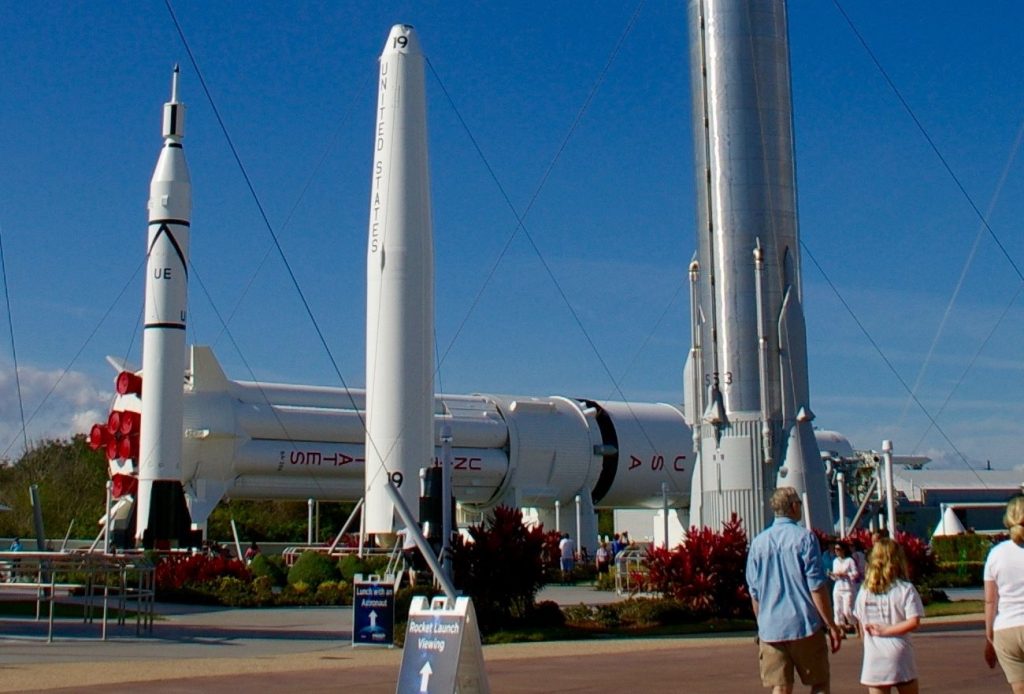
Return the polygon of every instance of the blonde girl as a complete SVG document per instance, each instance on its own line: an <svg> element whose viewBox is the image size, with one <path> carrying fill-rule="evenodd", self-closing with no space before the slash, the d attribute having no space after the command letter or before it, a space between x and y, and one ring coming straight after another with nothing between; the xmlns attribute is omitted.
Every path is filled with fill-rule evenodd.
<svg viewBox="0 0 1024 694"><path fill-rule="evenodd" d="M919 690L915 660L908 634L918 627L924 612L922 602L915 588L907 579L906 561L902 548L893 540L883 537L875 543L869 556L865 581L858 594L854 611L857 618L863 626L864 651L861 681L871 694L888 694L895 688L899 694L917 694Z"/></svg>

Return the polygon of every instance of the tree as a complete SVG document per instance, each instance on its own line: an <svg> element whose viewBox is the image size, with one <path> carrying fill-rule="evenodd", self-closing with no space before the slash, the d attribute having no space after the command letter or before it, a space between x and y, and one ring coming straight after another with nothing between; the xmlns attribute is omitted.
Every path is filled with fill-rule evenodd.
<svg viewBox="0 0 1024 694"><path fill-rule="evenodd" d="M11 508L10 512L0 513L0 536L35 536L29 488L33 484L38 486L44 524L48 536L62 536L73 520L76 536L92 537L99 529L98 522L104 514L105 498L105 484L108 478L107 463L103 453L90 448L84 435L76 435L72 440L45 440L34 446L15 462L0 466L0 501Z"/></svg>
<svg viewBox="0 0 1024 694"><path fill-rule="evenodd" d="M283 500L241 500L223 499L211 514L208 521L208 537L222 539L233 537L230 522L234 518L241 539L245 541L277 541L306 543L308 528L308 507L306 501ZM343 525L354 506L351 502L336 503L320 502L320 532L315 542L331 541Z"/></svg>

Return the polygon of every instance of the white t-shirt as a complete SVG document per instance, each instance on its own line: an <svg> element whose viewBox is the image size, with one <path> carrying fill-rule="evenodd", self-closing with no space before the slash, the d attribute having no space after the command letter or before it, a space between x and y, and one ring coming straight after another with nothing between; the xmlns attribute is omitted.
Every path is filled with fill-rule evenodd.
<svg viewBox="0 0 1024 694"><path fill-rule="evenodd" d="M984 581L995 581L999 594L997 613L994 622L994 630L1000 630L1024 625L1024 547L1020 547L1009 539L997 545L990 550L984 568Z"/></svg>
<svg viewBox="0 0 1024 694"><path fill-rule="evenodd" d="M865 629L863 633L864 649L861 683L866 686L885 686L909 681L917 678L916 666L912 647L908 635L886 637L869 635ZM857 596L854 614L862 625L875 624L892 625L916 616L921 617L924 613L923 604L914 586L907 581L897 580L885 594L874 594L863 585Z"/></svg>
<svg viewBox="0 0 1024 694"><path fill-rule="evenodd" d="M836 574L834 578L835 584L834 591L839 592L852 592L854 588L854 582L857 580L858 576L855 560L851 557L842 558L837 556L833 561L832 568L832 573Z"/></svg>
<svg viewBox="0 0 1024 694"><path fill-rule="evenodd" d="M572 539L567 538L563 538L559 544L561 559L574 559L574 544Z"/></svg>

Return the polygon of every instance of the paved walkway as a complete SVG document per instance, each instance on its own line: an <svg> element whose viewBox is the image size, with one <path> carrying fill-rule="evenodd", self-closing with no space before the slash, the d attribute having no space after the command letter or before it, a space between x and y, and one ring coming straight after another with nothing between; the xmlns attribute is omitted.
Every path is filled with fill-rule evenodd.
<svg viewBox="0 0 1024 694"><path fill-rule="evenodd" d="M179 692L217 692L229 688L241 691L334 692L344 688L360 694L395 693L401 654L400 649L352 649L350 608L309 608L232 610L159 605L163 618L150 637L136 638L134 626L111 628L108 642L97 641L98 627L63 620L57 625L55 643L45 644L45 624L24 620L0 620L0 691L135 692L144 688L147 694ZM756 653L751 633L725 637L685 637L500 645L483 648L491 690L501 692L758 692ZM914 637L923 692L988 692L1009 691L999 671L991 671L982 663L982 625L980 617L928 621ZM865 691L857 682L861 656L860 642L849 639L833 661L833 693ZM611 600L611 595L586 589L551 587L540 597L568 604Z"/></svg>

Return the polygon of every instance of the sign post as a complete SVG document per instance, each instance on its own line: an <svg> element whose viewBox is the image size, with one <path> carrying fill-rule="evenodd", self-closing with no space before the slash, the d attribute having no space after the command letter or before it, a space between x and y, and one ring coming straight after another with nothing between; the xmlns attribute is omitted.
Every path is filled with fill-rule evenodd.
<svg viewBox="0 0 1024 694"><path fill-rule="evenodd" d="M379 575L370 575L364 578L362 574L355 574L353 585L354 591L352 641L352 646L379 646L394 647L394 630L395 590L393 577L385 576L383 580Z"/></svg>
<svg viewBox="0 0 1024 694"><path fill-rule="evenodd" d="M457 597L453 604L445 597L434 598L428 605L426 598L417 595L411 605L397 690L399 694L489 694L490 690L485 670L479 630L471 601L466 597Z"/></svg>

